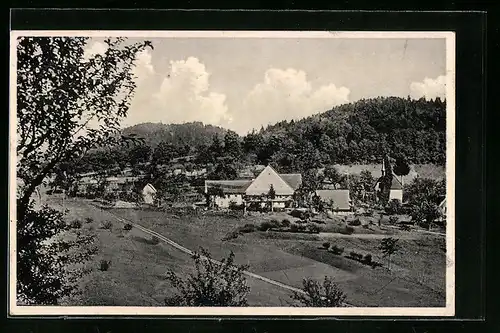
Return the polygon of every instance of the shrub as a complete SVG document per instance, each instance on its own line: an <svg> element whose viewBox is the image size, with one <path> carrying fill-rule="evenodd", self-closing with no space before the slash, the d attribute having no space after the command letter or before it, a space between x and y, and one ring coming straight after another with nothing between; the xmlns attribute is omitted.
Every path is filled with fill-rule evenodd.
<svg viewBox="0 0 500 333"><path fill-rule="evenodd" d="M322 245L324 249L328 250L330 247L330 243L328 242L324 242Z"/></svg>
<svg viewBox="0 0 500 333"><path fill-rule="evenodd" d="M150 242L152 245L156 245L160 243L160 239L156 236L152 236Z"/></svg>
<svg viewBox="0 0 500 333"><path fill-rule="evenodd" d="M286 228L290 227L291 223L288 219L283 219L281 222L281 226L285 228Z"/></svg>
<svg viewBox="0 0 500 333"><path fill-rule="evenodd" d="M341 248L335 245L334 245L330 247L331 251L331 252L337 255L341 255L344 251L344 248Z"/></svg>
<svg viewBox="0 0 500 333"><path fill-rule="evenodd" d="M321 230L319 226L315 224L311 223L307 225L307 230L312 233L319 233Z"/></svg>
<svg viewBox="0 0 500 333"><path fill-rule="evenodd" d="M356 218L356 219L349 221L348 224L350 226L360 226L361 224L361 222L359 218Z"/></svg>
<svg viewBox="0 0 500 333"><path fill-rule="evenodd" d="M256 229L255 225L253 224L245 224L244 226L239 228L238 231L242 233L250 233L255 231Z"/></svg>
<svg viewBox="0 0 500 333"><path fill-rule="evenodd" d="M88 224L93 222L94 221L93 218L88 217L86 218L85 219L85 223L87 223Z"/></svg>
<svg viewBox="0 0 500 333"><path fill-rule="evenodd" d="M270 229L276 229L280 227L280 223L275 219L274 219L270 221L264 221L260 224L259 229L261 231L266 231Z"/></svg>
<svg viewBox="0 0 500 333"><path fill-rule="evenodd" d="M367 209L363 214L364 216L369 217L373 216L374 212L373 209Z"/></svg>
<svg viewBox="0 0 500 333"><path fill-rule="evenodd" d="M222 239L222 241L226 241L228 240L235 239L239 236L239 232L235 231L234 231L227 233Z"/></svg>
<svg viewBox="0 0 500 333"><path fill-rule="evenodd" d="M304 294L296 292L293 292L292 299L299 301L302 305L310 307L343 307L346 297L343 291L329 278L325 276L325 278L322 284L309 278L303 280L303 289Z"/></svg>
<svg viewBox="0 0 500 333"><path fill-rule="evenodd" d="M386 213L390 215L399 214L401 210L401 201L398 199L392 199L387 205L385 208Z"/></svg>
<svg viewBox="0 0 500 333"><path fill-rule="evenodd" d="M344 228L339 231L339 233L349 235L354 233L354 228L351 226L345 226Z"/></svg>
<svg viewBox="0 0 500 333"><path fill-rule="evenodd" d="M399 222L399 218L396 216L390 216L389 219L389 223L392 224L397 224Z"/></svg>
<svg viewBox="0 0 500 333"><path fill-rule="evenodd" d="M105 260L101 260L100 263L100 267L98 268L102 271L106 271L110 268L111 264L111 261Z"/></svg>
<svg viewBox="0 0 500 333"><path fill-rule="evenodd" d="M406 224L400 224L399 227L401 230L406 231L411 231L411 226Z"/></svg>
<svg viewBox="0 0 500 333"><path fill-rule="evenodd" d="M165 299L165 305L170 306L247 306L247 295L250 289L246 283L246 279L244 272L248 266L238 266L234 264L234 253L230 252L228 258L224 259L220 262L213 261L209 253L205 250L201 248L201 254L195 253L192 257L194 261L196 272L187 276L177 276L171 269L167 274L166 278L178 292L178 293Z"/></svg>
<svg viewBox="0 0 500 333"><path fill-rule="evenodd" d="M372 255L370 254L366 254L363 259L363 262L368 265L370 265L372 262Z"/></svg>
<svg viewBox="0 0 500 333"><path fill-rule="evenodd" d="M294 223L293 222L290 226L290 231L293 232L298 232L299 230L299 225Z"/></svg>
<svg viewBox="0 0 500 333"><path fill-rule="evenodd" d="M70 227L74 229L80 229L82 226L82 222L80 220L76 219L74 220L70 223Z"/></svg>
<svg viewBox="0 0 500 333"><path fill-rule="evenodd" d="M102 229L111 230L111 229L113 225L111 221L104 221L102 224Z"/></svg>
<svg viewBox="0 0 500 333"><path fill-rule="evenodd" d="M280 226L280 222L276 219L271 219L270 223L273 229L274 228L279 228Z"/></svg>
<svg viewBox="0 0 500 333"><path fill-rule="evenodd" d="M123 229L128 231L132 229L133 226L129 223L128 223L124 225Z"/></svg>
<svg viewBox="0 0 500 333"><path fill-rule="evenodd" d="M352 251L351 251L349 255L352 259L359 261L362 261L363 257L363 255L359 253Z"/></svg>

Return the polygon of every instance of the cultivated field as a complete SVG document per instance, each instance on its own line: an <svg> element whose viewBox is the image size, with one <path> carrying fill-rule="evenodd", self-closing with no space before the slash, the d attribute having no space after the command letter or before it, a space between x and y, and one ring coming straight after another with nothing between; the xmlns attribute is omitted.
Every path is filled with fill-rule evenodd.
<svg viewBox="0 0 500 333"><path fill-rule="evenodd" d="M444 237L420 232L406 232L384 226L373 226L368 229L356 227L353 235L342 235L335 232L342 222L330 221L324 226L325 232L317 234L304 234L266 231L258 231L240 235L234 239L222 241L227 234L248 223L258 225L265 219L294 219L285 214L248 216L244 217L222 216L211 213L192 215L183 215L149 210L127 209L103 210L82 199L70 199L64 204L69 211L68 219L92 217L94 222L84 224L83 228L98 235L100 252L89 265L94 270L80 282L84 293L77 299L65 300L67 305L122 305L151 306L162 305L164 297L173 291L164 276L168 268L183 276L193 271L192 261L189 255L165 243L153 244L150 235L135 228L129 231L123 230L123 223L116 218L126 219L156 232L193 251L203 247L210 251L215 259L226 257L230 251L234 251L236 263L248 265L251 272L293 287L300 288L303 278L309 277L322 280L325 275L332 277L346 293L348 302L355 306L414 307L445 306L445 265ZM250 306L291 306L291 291L254 278L247 277L251 290L248 300ZM399 238L402 250L393 256L390 272L386 267L387 261L378 248L381 238L390 236ZM374 261L382 263L382 267L373 268L344 256L352 251L364 254L371 253ZM345 248L344 255L336 255L321 248L324 241ZM112 264L108 271L99 271L100 259L110 260ZM111 230L99 229L105 220L113 221ZM51 200L56 206L59 201Z"/></svg>

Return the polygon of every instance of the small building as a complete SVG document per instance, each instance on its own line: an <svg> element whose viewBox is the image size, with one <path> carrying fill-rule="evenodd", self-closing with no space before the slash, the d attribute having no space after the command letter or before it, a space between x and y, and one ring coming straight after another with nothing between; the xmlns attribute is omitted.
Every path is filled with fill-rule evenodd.
<svg viewBox="0 0 500 333"><path fill-rule="evenodd" d="M232 203L238 205L243 205L245 192L248 187L252 182L252 180L205 180L205 194L210 194L209 189L218 189L214 192L220 191L220 193L215 193L210 195L210 203L215 206L221 208L228 208Z"/></svg>
<svg viewBox="0 0 500 333"><path fill-rule="evenodd" d="M145 185L142 191L142 195L144 203L149 204L154 204L156 197L156 195L157 191L154 186L148 183L148 184Z"/></svg>
<svg viewBox="0 0 500 333"><path fill-rule="evenodd" d="M348 189L326 189L324 190L316 190L315 194L319 197L324 206L335 214L344 215L351 214L353 211L353 209Z"/></svg>
<svg viewBox="0 0 500 333"><path fill-rule="evenodd" d="M390 189L389 194L389 201L395 199L400 200L398 201L403 202L403 185L395 174L393 172L393 175ZM378 179L375 185L375 192L378 193L382 191L383 190L382 185L382 180L385 175L386 170L385 169L385 165L386 164L382 163L381 177Z"/></svg>
<svg viewBox="0 0 500 333"><path fill-rule="evenodd" d="M283 208L291 207L293 202L293 195L302 183L302 178L301 174L279 174L270 166L266 166L261 172L252 182L245 191L245 201L249 203L260 203L261 207L265 207L270 201L271 209L278 208L282 209ZM274 198L269 198L268 195L272 187L274 191Z"/></svg>
<svg viewBox="0 0 500 333"><path fill-rule="evenodd" d="M444 221L446 221L447 213L447 201L445 197L438 206L440 211L441 215L439 219L439 220Z"/></svg>
<svg viewBox="0 0 500 333"><path fill-rule="evenodd" d="M291 207L293 200L293 195L302 183L302 178L301 174L279 174L270 166L266 166L255 179L223 180L205 180L205 193L209 194L209 188L217 187L222 193L218 194L212 194L211 202L221 208L228 208L232 201L236 205L246 204L244 206L256 205L262 208L271 205L270 209ZM269 198L270 188L274 190L274 198Z"/></svg>

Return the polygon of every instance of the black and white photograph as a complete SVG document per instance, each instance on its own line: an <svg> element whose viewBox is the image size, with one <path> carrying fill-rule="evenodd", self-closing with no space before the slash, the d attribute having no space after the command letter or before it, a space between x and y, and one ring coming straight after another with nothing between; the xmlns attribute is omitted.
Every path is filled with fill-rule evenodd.
<svg viewBox="0 0 500 333"><path fill-rule="evenodd" d="M263 316L267 315L334 316L454 316L455 308L454 174L455 170L455 34L451 32L197 31L12 31L10 60L9 259L10 315L200 315Z"/></svg>

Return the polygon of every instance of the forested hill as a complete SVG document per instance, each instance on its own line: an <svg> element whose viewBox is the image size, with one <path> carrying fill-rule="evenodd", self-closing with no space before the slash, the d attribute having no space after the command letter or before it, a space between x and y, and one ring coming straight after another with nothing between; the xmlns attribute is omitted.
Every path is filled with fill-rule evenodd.
<svg viewBox="0 0 500 333"><path fill-rule="evenodd" d="M87 156L72 168L75 172L86 171L113 166L137 165L147 163L165 164L177 157L188 155L195 155L195 163L200 165L219 164L235 169L245 164L271 164L281 172L298 172L327 165L340 164L380 164L385 151L390 157L403 156L411 164L435 164L443 166L445 162L445 141L446 109L445 102L439 99L428 101L423 99L415 100L407 98L388 97L362 100L336 107L331 110L296 121L283 121L242 137L232 131L199 122L167 125L163 124L143 123L124 129L122 135L132 135L145 139L141 145L132 147L124 146L98 151Z"/></svg>
<svg viewBox="0 0 500 333"><path fill-rule="evenodd" d="M427 101L423 99L417 100L395 97L381 97L373 99L366 99L336 107L331 110L297 121L284 121L268 127L257 133L249 134L245 139L248 148L252 147L261 162L270 161L283 166L290 165L290 169L296 168L301 169L307 164L355 164L380 162L383 151L387 151L391 156L404 155L410 163L431 163L443 165L445 161L446 125L446 102L439 99ZM259 144L247 144L254 141ZM300 158L302 154L306 159Z"/></svg>
<svg viewBox="0 0 500 333"><path fill-rule="evenodd" d="M164 142L172 144L176 146L183 146L187 145L193 147L208 145L212 142L212 137L216 134L223 136L226 130L220 127L209 125L205 125L201 122L190 122L192 123L176 124L148 123L142 123L123 129L122 134L127 136L133 134L140 138L144 138L146 144L152 148L155 148L160 142Z"/></svg>

